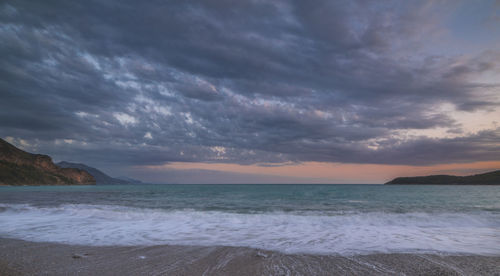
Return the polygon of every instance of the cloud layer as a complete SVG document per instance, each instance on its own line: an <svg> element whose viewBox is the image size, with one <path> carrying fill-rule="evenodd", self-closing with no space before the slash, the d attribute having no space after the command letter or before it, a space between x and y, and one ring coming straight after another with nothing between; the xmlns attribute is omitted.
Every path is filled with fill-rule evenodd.
<svg viewBox="0 0 500 276"><path fill-rule="evenodd" d="M49 153L58 158L111 166L152 165L170 162L217 162L246 164L318 161L329 162L421 165L444 163L500 160L500 128L494 123L500 104L498 77L500 73L498 42L474 41L448 51L454 44L454 15L464 4L456 1L435 3L422 1L409 2L321 1L122 1L6 1L0 8L0 134L31 150ZM468 129L467 119L459 119L453 114L471 114L484 111L487 126L477 130ZM490 27L500 27L498 19L486 12L475 14L484 22L473 26L473 32L487 32Z"/></svg>

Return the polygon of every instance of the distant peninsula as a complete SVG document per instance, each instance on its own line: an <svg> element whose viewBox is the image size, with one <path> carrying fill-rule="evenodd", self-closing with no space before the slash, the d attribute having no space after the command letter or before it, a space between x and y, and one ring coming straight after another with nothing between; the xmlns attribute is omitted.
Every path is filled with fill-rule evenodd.
<svg viewBox="0 0 500 276"><path fill-rule="evenodd" d="M392 180L384 184L387 185L500 185L500 170L489 172L486 173L467 176L438 175L423 176L413 177L399 177Z"/></svg>
<svg viewBox="0 0 500 276"><path fill-rule="evenodd" d="M96 168L88 166L84 164L67 162L63 161L56 164L60 167L65 168L73 168L83 170L87 172L92 175L95 179L97 185L121 185L140 184L144 184L143 182L130 178L115 178L108 175Z"/></svg>
<svg viewBox="0 0 500 276"><path fill-rule="evenodd" d="M26 185L91 185L96 184L95 178L90 174L84 170L73 168L63 168L53 163L51 157L47 155L37 154L32 154L19 149L6 141L0 138L0 185L13 185L17 186Z"/></svg>

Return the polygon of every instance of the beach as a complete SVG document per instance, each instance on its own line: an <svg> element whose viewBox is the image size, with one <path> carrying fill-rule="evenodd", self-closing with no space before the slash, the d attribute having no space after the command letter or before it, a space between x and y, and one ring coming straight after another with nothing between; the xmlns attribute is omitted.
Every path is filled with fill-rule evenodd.
<svg viewBox="0 0 500 276"><path fill-rule="evenodd" d="M500 209L498 205L499 187L433 186L330 185L129 185L125 186L103 186L1 187L0 195L0 275L500 275Z"/></svg>
<svg viewBox="0 0 500 276"><path fill-rule="evenodd" d="M32 242L2 238L0 242L0 275L7 275L500 275L500 256L458 255L412 254L376 254L347 256L331 255L289 254L243 247L207 246L172 246L168 245L148 246L86 246L39 242Z"/></svg>

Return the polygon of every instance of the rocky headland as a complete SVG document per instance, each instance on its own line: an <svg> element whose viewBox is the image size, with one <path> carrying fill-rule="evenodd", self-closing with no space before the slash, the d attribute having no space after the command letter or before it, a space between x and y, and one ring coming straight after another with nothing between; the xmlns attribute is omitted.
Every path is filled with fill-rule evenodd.
<svg viewBox="0 0 500 276"><path fill-rule="evenodd" d="M93 176L84 170L72 168L62 168L53 163L51 157L47 155L37 154L32 154L24 151L16 147L4 140L0 138L0 185L87 185L95 184L96 182Z"/></svg>

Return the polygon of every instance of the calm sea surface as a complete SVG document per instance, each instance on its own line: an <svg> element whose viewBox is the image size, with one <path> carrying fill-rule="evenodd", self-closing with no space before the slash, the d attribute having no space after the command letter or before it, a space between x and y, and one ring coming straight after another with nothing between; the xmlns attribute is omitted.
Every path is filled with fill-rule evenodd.
<svg viewBox="0 0 500 276"><path fill-rule="evenodd" d="M500 186L395 186L373 185L306 185L163 185L0 187L0 236L36 241L48 241L73 244L104 245L154 245L158 244L243 246L297 253L338 254L364 254L380 252L435 252L455 254L469 254L500 255Z"/></svg>

